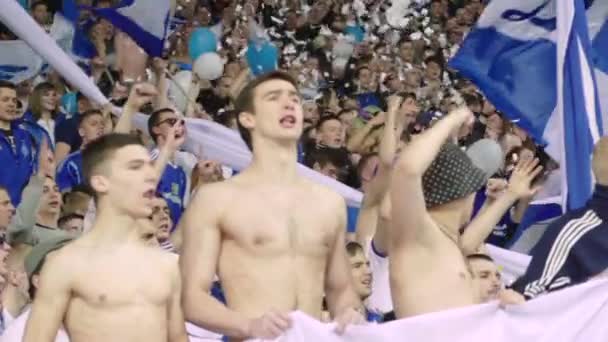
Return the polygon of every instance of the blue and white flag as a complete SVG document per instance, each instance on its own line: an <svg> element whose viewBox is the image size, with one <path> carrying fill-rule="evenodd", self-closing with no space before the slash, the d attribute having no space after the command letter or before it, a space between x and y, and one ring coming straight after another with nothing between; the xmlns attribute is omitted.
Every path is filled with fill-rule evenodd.
<svg viewBox="0 0 608 342"><path fill-rule="evenodd" d="M111 8L105 8L91 9L95 14L110 21L115 27L129 36L149 55L153 57L160 57L163 51L165 39L167 34L170 21L171 4L169 0L122 0L118 6Z"/></svg>
<svg viewBox="0 0 608 342"><path fill-rule="evenodd" d="M14 83L19 83L23 81L34 77L39 74L43 66L43 61L37 53L33 51L27 43L21 40L12 40L10 41L0 41L0 80L5 80Z"/></svg>
<svg viewBox="0 0 608 342"><path fill-rule="evenodd" d="M590 161L593 146L602 134L602 121L593 63L601 61L608 55L608 45L601 45L608 16L608 2L599 0L576 0L568 1L546 0L494 0L489 3L477 24L467 36L456 56L450 61L450 65L472 80L498 109L525 129L540 143L546 143L548 153L560 163L562 178L561 188L563 205L568 208L582 207L592 192L592 179ZM592 26L588 25L587 14L589 18ZM591 49L594 43L597 50Z"/></svg>

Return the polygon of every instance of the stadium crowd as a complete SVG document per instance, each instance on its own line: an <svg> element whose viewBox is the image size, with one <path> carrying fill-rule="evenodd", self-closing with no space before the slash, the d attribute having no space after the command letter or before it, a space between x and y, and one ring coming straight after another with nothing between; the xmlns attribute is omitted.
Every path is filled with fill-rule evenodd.
<svg viewBox="0 0 608 342"><path fill-rule="evenodd" d="M50 68L34 78L20 82L0 81L0 272L2 341L50 341L57 334L56 341L194 341L218 339L274 338L290 326L288 312L296 309L325 321L337 321L341 331L346 325L393 320L497 299L506 304L522 303L526 298L501 280L501 271L484 247L486 242L502 248L510 244L527 208L554 167L529 134L494 108L476 86L446 65L486 6L482 0L413 0L402 18L391 18L391 2L367 0L215 0L176 0L164 58L150 58L111 23L84 10L80 14L95 52L90 60L78 62L115 106L122 107L120 115L90 100ZM210 120L239 132L254 155L251 167L238 171L206 157L204 147L196 155L180 149L188 135L184 118ZM194 77L180 86L174 75L194 68L188 49L188 37L197 27L212 27L219 32L224 74L212 82ZM269 38L279 49L279 71L254 77L245 57L248 40L257 35ZM296 161L363 193L361 207L353 211L336 193L295 175ZM60 2L40 0L24 4L37 23L49 31ZM595 157L595 174L605 173L606 145ZM112 0L80 0L79 5L110 7L118 4ZM134 126L136 113L148 114L147 127ZM7 27L0 27L0 40L17 39Z"/></svg>

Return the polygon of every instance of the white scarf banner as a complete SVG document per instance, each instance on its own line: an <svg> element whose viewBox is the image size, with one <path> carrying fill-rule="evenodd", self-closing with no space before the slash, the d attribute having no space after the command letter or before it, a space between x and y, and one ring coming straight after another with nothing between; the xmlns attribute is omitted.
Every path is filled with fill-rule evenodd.
<svg viewBox="0 0 608 342"><path fill-rule="evenodd" d="M422 342L462 342L481 341L504 342L603 342L608 341L608 282L604 280L597 280L550 294L517 306L510 306L505 309L500 308L497 303L492 303L423 315L387 323L348 327L344 335L339 336L334 332L335 324L324 324L300 312L291 313L292 327L275 342L363 342L378 341L389 342L393 341Z"/></svg>

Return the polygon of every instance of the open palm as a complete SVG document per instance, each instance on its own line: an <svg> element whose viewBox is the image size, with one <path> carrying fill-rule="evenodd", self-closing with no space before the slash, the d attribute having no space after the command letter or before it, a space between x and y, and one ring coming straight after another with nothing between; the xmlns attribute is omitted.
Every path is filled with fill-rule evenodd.
<svg viewBox="0 0 608 342"><path fill-rule="evenodd" d="M514 169L509 181L508 191L520 198L531 198L537 193L540 188L532 185L532 182L536 176L542 172L543 167L539 165L539 160L535 158L531 160L521 160Z"/></svg>

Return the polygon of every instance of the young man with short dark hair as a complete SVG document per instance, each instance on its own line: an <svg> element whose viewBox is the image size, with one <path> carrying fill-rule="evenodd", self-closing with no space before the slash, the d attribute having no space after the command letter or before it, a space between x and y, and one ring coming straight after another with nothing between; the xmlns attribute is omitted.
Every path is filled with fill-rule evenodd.
<svg viewBox="0 0 608 342"><path fill-rule="evenodd" d="M490 301L497 299L503 287L501 281L501 275L496 264L495 264L493 259L489 256L485 254L472 254L467 256L468 263L472 276L474 289L477 289L480 301L484 303Z"/></svg>
<svg viewBox="0 0 608 342"><path fill-rule="evenodd" d="M39 147L34 138L24 126L19 121L17 110L17 99L16 88L12 83L0 80L0 165L5 166L0 168L0 184L6 187L13 205L16 206L21 202L21 193L34 173Z"/></svg>
<svg viewBox="0 0 608 342"><path fill-rule="evenodd" d="M85 235L61 249L47 262L40 275L40 284L26 328L24 342L52 342L63 322L71 342L121 341L187 341L183 316L180 306L181 288L178 268L174 257L147 244L137 227L139 220L147 221L151 215L157 181L157 172L148 152L138 138L124 134L109 134L92 142L83 150L83 172L86 183L93 190L97 208L96 218L92 229ZM137 317L138 324L134 325L123 317Z"/></svg>
<svg viewBox="0 0 608 342"><path fill-rule="evenodd" d="M303 128L303 109L295 80L286 73L272 72L258 78L246 85L236 101L239 130L243 139L253 152L253 160L249 167L231 179L200 188L186 212L181 226L184 242L180 263L184 289L183 309L188 320L201 327L240 340L250 338L276 338L289 328L291 322L287 312L300 310L318 319L321 317L323 296L327 299L329 309L341 332L348 323L365 321L360 312L362 305L353 287L345 249L346 206L343 199L338 194L305 179L297 174L297 143ZM216 272L223 287L228 306L223 305L209 294Z"/></svg>

